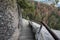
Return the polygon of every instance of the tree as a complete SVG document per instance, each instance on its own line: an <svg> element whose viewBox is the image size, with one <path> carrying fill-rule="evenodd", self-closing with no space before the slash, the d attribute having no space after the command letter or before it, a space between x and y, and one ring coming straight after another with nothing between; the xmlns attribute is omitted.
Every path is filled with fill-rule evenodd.
<svg viewBox="0 0 60 40"><path fill-rule="evenodd" d="M29 19L31 18L29 17L34 14L34 5L32 4L31 3L29 0L18 0L18 3L22 11L23 10L21 13L23 14L23 18ZM31 14L32 15L30 15L30 14Z"/></svg>
<svg viewBox="0 0 60 40"><path fill-rule="evenodd" d="M18 12L16 0L0 0L0 40L9 40L7 39L13 40L17 40L19 38L16 36L19 36L18 31L19 33L18 28L18 20L19 22L18 16ZM11 38L12 37L14 38Z"/></svg>
<svg viewBox="0 0 60 40"><path fill-rule="evenodd" d="M18 0L18 2L17 2L20 6L20 7L24 9L33 7L30 2L29 0Z"/></svg>

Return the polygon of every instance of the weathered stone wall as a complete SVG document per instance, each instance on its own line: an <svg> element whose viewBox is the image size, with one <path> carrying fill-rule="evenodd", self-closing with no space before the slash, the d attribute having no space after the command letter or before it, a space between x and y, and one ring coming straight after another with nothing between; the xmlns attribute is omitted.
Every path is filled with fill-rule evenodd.
<svg viewBox="0 0 60 40"><path fill-rule="evenodd" d="M13 40L17 40L18 38L19 33L17 32L19 32L18 29L18 12L17 7L16 0L0 0L0 40L9 40L7 39Z"/></svg>

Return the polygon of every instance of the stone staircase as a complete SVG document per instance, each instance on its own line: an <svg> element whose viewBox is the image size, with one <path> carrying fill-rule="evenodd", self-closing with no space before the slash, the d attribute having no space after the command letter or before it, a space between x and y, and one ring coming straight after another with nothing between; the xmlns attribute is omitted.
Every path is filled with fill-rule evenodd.
<svg viewBox="0 0 60 40"><path fill-rule="evenodd" d="M23 26L21 28L20 32L20 36L19 40L35 40L34 35L30 26L27 24L29 24L26 20L23 22Z"/></svg>

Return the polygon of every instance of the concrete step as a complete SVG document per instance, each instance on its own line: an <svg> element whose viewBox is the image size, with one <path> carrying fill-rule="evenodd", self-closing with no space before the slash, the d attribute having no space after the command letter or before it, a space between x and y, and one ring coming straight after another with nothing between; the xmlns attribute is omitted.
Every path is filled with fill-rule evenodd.
<svg viewBox="0 0 60 40"><path fill-rule="evenodd" d="M35 40L34 37L33 33L30 27L29 26L27 27L26 25L24 28L23 26L21 32L20 36L20 40Z"/></svg>

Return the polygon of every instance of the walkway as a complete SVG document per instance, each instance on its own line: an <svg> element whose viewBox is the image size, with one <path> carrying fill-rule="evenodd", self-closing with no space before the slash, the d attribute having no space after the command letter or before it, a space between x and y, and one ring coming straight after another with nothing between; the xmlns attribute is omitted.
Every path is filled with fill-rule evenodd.
<svg viewBox="0 0 60 40"><path fill-rule="evenodd" d="M21 29L20 33L21 31L20 36L20 40L35 40L34 35L31 29L28 25L29 24L28 21L27 21L23 19L24 23L23 21L23 27L21 27Z"/></svg>

